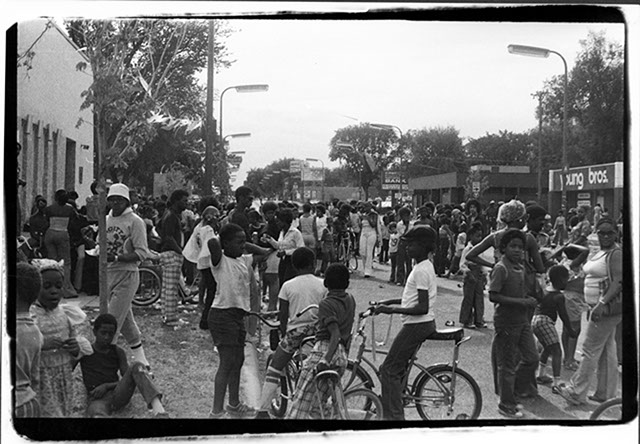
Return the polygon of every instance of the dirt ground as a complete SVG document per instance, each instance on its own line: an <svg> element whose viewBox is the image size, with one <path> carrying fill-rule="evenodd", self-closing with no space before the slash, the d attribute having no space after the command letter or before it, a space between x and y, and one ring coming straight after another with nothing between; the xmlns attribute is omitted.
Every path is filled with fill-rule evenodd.
<svg viewBox="0 0 640 444"><path fill-rule="evenodd" d="M212 405L213 395L213 382L218 363L218 355L214 353L212 340L208 331L201 330L198 326L202 309L196 304L178 304L180 318L189 323L179 328L163 327L159 305L147 307L133 307L134 315L142 334L145 353L151 365L154 381L163 393L163 403L171 418L186 418L190 419L207 418ZM139 392L136 391L129 405L113 416L119 418L150 418L151 414ZM75 416L83 417L86 400L79 367L75 370L78 405ZM97 308L87 308L88 319L93 320L99 314ZM260 368L263 368L267 352L259 353L260 361ZM129 350L121 336L118 344L125 350ZM85 336L93 337L86 327L84 331Z"/></svg>

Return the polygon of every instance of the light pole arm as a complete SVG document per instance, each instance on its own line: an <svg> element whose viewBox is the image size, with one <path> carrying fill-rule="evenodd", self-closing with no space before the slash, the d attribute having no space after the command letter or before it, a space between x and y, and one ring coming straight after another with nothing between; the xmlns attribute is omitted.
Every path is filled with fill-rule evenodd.
<svg viewBox="0 0 640 444"><path fill-rule="evenodd" d="M220 137L223 141L223 125L222 127L223 121L222 122L223 112L223 99L224 95L228 90L236 88L233 86L229 87L228 87L223 90L220 96L220 105L219 118L219 122L220 129L219 131Z"/></svg>

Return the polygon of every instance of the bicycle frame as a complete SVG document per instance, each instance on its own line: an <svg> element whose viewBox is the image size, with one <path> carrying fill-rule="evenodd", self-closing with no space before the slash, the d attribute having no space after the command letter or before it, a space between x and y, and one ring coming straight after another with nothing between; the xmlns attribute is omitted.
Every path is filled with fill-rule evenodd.
<svg viewBox="0 0 640 444"><path fill-rule="evenodd" d="M406 405L410 402L417 404L426 400L425 398L416 396L415 392L417 384L425 375L433 380L444 395L450 412L453 410L453 403L455 399L456 370L459 360L459 348L461 344L471 339L468 335L454 345L452 360L450 363L437 363L426 367L417 361L417 354L420 349L419 347L409 361L408 370L402 380L403 394L403 399ZM361 363L366 364L380 381L380 373L379 369L376 365L376 353L387 355L389 350L378 350L376 345L384 345L389 338L391 323L392 319L390 319L386 337L383 342L376 344L375 335L375 319L372 315L375 304L360 315L358 319L358 325L355 333L362 338L354 363L354 368L350 378L346 385L347 388L352 384L355 379L358 367L362 367L365 373L369 374ZM445 367L451 366L451 388L446 387L438 378L434 378L430 370ZM367 337L365 332L366 326L366 318L372 317L371 321L372 343L371 348L366 346ZM410 386L409 379L414 366L420 371ZM371 360L364 356L365 352L373 354Z"/></svg>

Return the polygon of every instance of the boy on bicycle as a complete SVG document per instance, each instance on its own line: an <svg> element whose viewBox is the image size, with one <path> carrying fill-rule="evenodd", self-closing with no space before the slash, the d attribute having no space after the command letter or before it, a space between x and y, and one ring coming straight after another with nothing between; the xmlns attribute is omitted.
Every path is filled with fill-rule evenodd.
<svg viewBox="0 0 640 444"><path fill-rule="evenodd" d="M437 283L433 264L428 258L435 248L437 236L434 229L426 225L419 225L412 228L403 235L402 239L405 243L408 256L416 260L416 264L411 271L407 279L401 299L391 299L380 302L374 314L385 313L389 314L400 313L403 325L393 342L386 358L380 368L380 378L381 382L383 411L386 420L404 420L404 408L402 399L403 387L403 381L407 373L410 360L424 341L430 337L436 330L434 309L437 293Z"/></svg>
<svg viewBox="0 0 640 444"><path fill-rule="evenodd" d="M300 247L292 253L292 266L297 271L297 276L283 284L279 294L279 307L280 333L282 338L272 357L271 362L267 370L262 391L261 406L256 418L269 419L268 411L276 393L284 369L293 355L305 338L315 335L316 331L315 326L317 319L316 310L312 310L299 317L297 315L310 305L318 305L327 293L322 280L314 275L315 267L315 256L314 251L306 247Z"/></svg>
<svg viewBox="0 0 640 444"><path fill-rule="evenodd" d="M349 271L344 264L332 263L326 270L324 284L328 291L327 296L320 301L316 326L316 341L313 349L304 363L298 379L290 413L287 419L315 419L319 417L319 408L315 392L315 376L318 372L330 369L336 369L341 376L344 372L347 365L348 348L355 314L355 301L352 295L346 292L349 285ZM326 400L329 394L328 384L319 384L320 398Z"/></svg>

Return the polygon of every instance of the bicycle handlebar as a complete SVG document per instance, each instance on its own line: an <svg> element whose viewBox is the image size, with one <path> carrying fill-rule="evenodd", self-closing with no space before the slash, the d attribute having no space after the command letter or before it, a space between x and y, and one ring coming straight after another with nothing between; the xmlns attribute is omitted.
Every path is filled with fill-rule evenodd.
<svg viewBox="0 0 640 444"><path fill-rule="evenodd" d="M279 322L273 322L265 318L266 313L264 314L257 312L246 312L248 316L254 316L258 318L261 321L268 326L272 328L279 328L280 324ZM278 313L276 312L266 312L269 313Z"/></svg>

